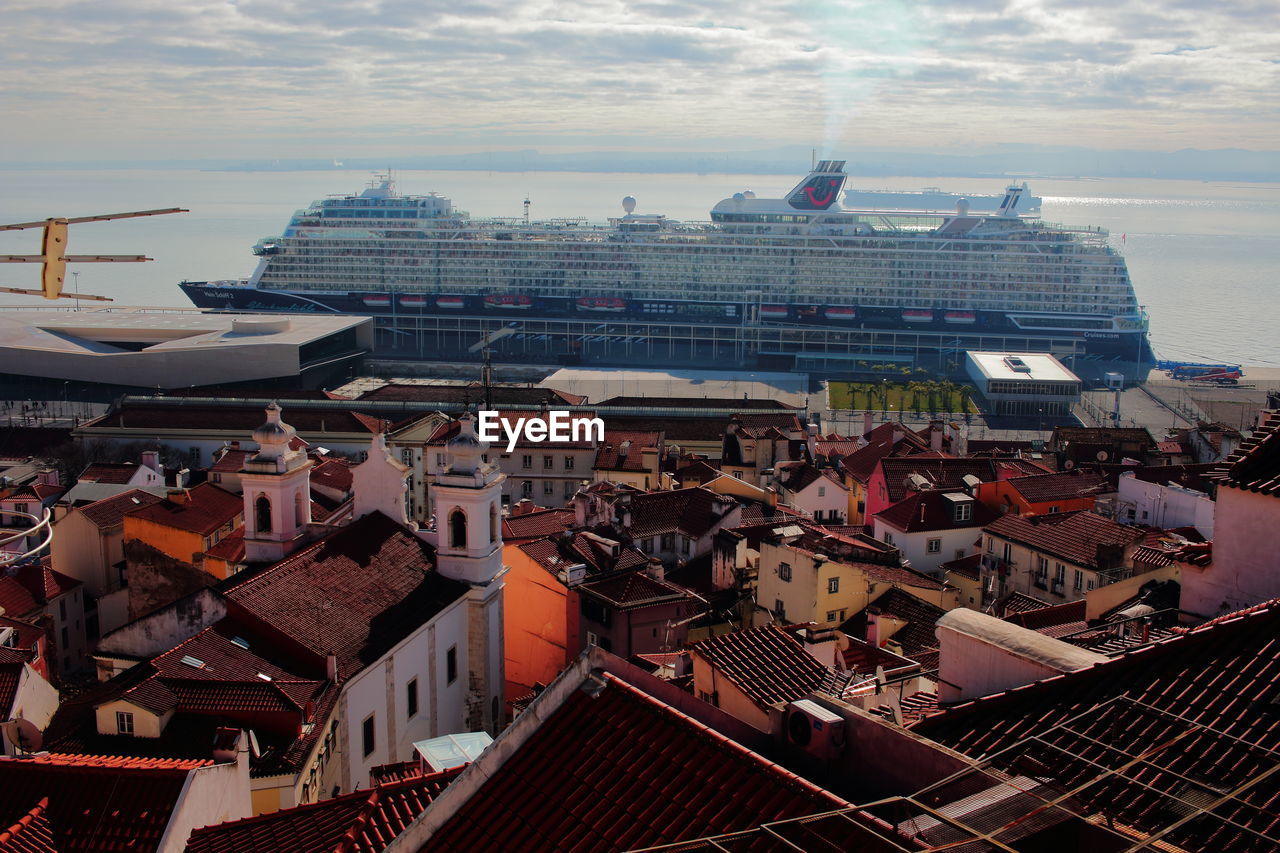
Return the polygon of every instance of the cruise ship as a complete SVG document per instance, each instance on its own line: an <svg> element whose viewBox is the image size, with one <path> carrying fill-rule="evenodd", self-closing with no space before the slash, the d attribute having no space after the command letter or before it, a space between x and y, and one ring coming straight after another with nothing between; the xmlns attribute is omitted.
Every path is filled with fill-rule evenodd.
<svg viewBox="0 0 1280 853"><path fill-rule="evenodd" d="M1000 194L976 194L964 195L948 192L936 187L926 187L920 190L897 190L849 189L844 192L843 202L846 207L864 210L901 210L939 212L951 212L961 200L967 201L971 212L997 212L1004 198ZM1023 193L1019 206L1021 215L1041 213L1042 198L1028 194L1025 181L1021 188Z"/></svg>
<svg viewBox="0 0 1280 853"><path fill-rule="evenodd" d="M374 315L380 349L408 357L437 358L463 354L482 338L504 356L525 361L615 364L654 363L795 369L839 374L881 369L953 373L967 348L1053 352L1077 367L1144 375L1151 359L1144 314L1137 302L1123 258L1100 228L1051 224L1024 210L1026 185L1009 186L994 212L974 212L963 198L948 212L859 209L840 205L845 161L824 160L782 198L760 198L746 190L715 204L708 222L677 221L660 214L637 213L635 198L626 197L621 215L599 224L573 219L534 221L524 218L474 219L442 195L399 195L390 174L380 175L361 193L324 198L295 213L282 235L260 240L252 250L261 260L249 280L180 284L196 306L234 311L310 311Z"/></svg>

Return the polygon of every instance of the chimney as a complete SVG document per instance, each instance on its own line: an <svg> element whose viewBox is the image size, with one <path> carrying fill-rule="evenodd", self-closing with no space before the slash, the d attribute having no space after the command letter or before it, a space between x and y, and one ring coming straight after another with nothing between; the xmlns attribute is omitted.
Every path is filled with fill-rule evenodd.
<svg viewBox="0 0 1280 853"><path fill-rule="evenodd" d="M863 434L864 436L872 431L873 427L873 413L869 410L863 412Z"/></svg>
<svg viewBox="0 0 1280 853"><path fill-rule="evenodd" d="M930 446L932 451L941 452L943 448L943 423L939 420L930 421Z"/></svg>
<svg viewBox="0 0 1280 853"><path fill-rule="evenodd" d="M892 435L892 446L896 447L903 439L905 434L903 427L899 424L895 424Z"/></svg>
<svg viewBox="0 0 1280 853"><path fill-rule="evenodd" d="M574 522L576 527L581 528L587 526L587 517L589 496L580 491L573 496L571 503L575 514Z"/></svg>
<svg viewBox="0 0 1280 853"><path fill-rule="evenodd" d="M60 482L58 474L55 469L43 469L39 471L37 481L39 484L46 485L59 486Z"/></svg>
<svg viewBox="0 0 1280 853"><path fill-rule="evenodd" d="M818 432L818 428L817 424L810 423L807 428L806 445L810 461L816 464L817 456L817 451L816 444Z"/></svg>
<svg viewBox="0 0 1280 853"><path fill-rule="evenodd" d="M877 608L872 607L868 607L866 613L866 643L875 648L880 648L880 637L879 612Z"/></svg>
<svg viewBox="0 0 1280 853"><path fill-rule="evenodd" d="M185 505L189 498L189 491L184 488L174 488L166 490L166 499L173 503L180 505Z"/></svg>
<svg viewBox="0 0 1280 853"><path fill-rule="evenodd" d="M159 452L155 450L149 450L141 452L141 461L142 465L150 468L155 471L160 472Z"/></svg>
<svg viewBox="0 0 1280 853"><path fill-rule="evenodd" d="M330 654L326 656L325 666L326 664L326 678L332 682L336 683L338 679L338 672L336 655Z"/></svg>
<svg viewBox="0 0 1280 853"><path fill-rule="evenodd" d="M623 440L618 447L618 455L620 460L625 459L628 454L631 444L631 440Z"/></svg>

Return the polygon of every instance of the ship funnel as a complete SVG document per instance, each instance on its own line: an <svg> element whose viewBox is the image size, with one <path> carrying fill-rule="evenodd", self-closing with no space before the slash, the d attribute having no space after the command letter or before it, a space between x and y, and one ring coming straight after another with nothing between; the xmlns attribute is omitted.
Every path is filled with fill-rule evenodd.
<svg viewBox="0 0 1280 853"><path fill-rule="evenodd" d="M823 160L818 163L810 174L787 195L787 202L791 207L801 210L826 210L835 202L847 176L844 170L845 160Z"/></svg>
<svg viewBox="0 0 1280 853"><path fill-rule="evenodd" d="M1005 197L1002 201L998 210L998 215L1005 217L1015 217L1019 215L1018 209L1018 205L1026 188L1025 182L1022 186L1015 185L1011 185L1007 188Z"/></svg>

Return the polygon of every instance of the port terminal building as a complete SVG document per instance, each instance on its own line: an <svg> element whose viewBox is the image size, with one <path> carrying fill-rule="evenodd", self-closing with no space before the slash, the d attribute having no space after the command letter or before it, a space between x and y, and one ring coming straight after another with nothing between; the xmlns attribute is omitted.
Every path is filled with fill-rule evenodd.
<svg viewBox="0 0 1280 853"><path fill-rule="evenodd" d="M971 351L966 353L966 372L986 402L987 410L993 415L1067 417L1080 398L1081 380L1052 355L1046 353Z"/></svg>
<svg viewBox="0 0 1280 853"><path fill-rule="evenodd" d="M0 311L0 380L9 385L58 382L99 388L164 390L251 382L313 387L337 382L358 370L374 342L373 321L368 317L334 314L313 315L227 314L194 309L163 309L111 306L76 310L14 307Z"/></svg>

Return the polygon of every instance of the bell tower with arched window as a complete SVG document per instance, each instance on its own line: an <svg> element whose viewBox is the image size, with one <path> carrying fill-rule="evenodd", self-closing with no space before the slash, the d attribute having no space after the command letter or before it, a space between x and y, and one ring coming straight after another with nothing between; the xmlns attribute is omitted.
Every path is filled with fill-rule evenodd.
<svg viewBox="0 0 1280 853"><path fill-rule="evenodd" d="M503 644L503 574L500 506L504 476L493 463L483 461L487 447L477 438L471 414L465 414L459 421L457 434L446 443L447 467L431 486L435 520L435 540L439 573L470 585L468 612L467 668L469 672L468 723L473 730L484 729L496 735L504 687Z"/></svg>
<svg viewBox="0 0 1280 853"><path fill-rule="evenodd" d="M309 474L312 463L297 441L295 429L281 420L281 409L274 401L266 409L266 422L253 431L253 439L258 445L258 452L247 460L240 474L244 503L246 559L252 562L279 560L293 552L310 521L310 489Z"/></svg>

